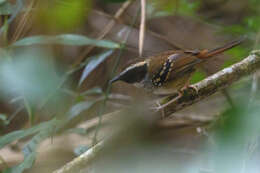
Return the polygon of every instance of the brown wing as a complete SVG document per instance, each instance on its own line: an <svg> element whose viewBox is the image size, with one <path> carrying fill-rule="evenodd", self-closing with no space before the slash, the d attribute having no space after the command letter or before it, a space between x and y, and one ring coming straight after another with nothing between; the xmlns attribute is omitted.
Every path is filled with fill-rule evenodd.
<svg viewBox="0 0 260 173"><path fill-rule="evenodd" d="M160 68L154 73L152 77L152 81L155 86L160 86L162 85L169 80L174 80L174 78L178 78L187 73L190 73L194 71L194 66L200 62L201 62L201 60L197 58L190 53L185 53L181 51L177 51L179 52L174 52L174 54L169 55L161 59L164 59L164 63L160 64Z"/></svg>

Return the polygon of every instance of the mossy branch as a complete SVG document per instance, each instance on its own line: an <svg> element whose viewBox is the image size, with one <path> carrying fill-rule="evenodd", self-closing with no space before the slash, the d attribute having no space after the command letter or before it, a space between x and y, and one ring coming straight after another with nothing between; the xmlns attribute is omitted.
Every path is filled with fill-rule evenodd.
<svg viewBox="0 0 260 173"><path fill-rule="evenodd" d="M184 94L178 97L178 95L172 98L173 97L167 97L166 100L176 99L164 109L165 113L165 117L169 116L173 113L180 110L201 100L229 86L243 77L248 75L260 68L260 50L256 50L258 51L253 51L250 55L243 60L214 74L199 82L195 84L191 85L191 88L187 88L183 90ZM165 101L165 99L162 99L162 105ZM190 89L194 87L197 91Z"/></svg>

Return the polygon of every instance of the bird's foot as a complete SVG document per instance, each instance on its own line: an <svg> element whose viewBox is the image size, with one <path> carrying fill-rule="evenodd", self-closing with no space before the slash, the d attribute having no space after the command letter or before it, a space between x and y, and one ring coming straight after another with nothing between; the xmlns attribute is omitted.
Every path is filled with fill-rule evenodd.
<svg viewBox="0 0 260 173"><path fill-rule="evenodd" d="M165 113L164 109L157 109L160 108L162 106L159 101L156 101L156 105L157 105L155 108L156 111L161 111L161 119L164 119L165 117Z"/></svg>
<svg viewBox="0 0 260 173"><path fill-rule="evenodd" d="M164 118L165 114L164 108L165 108L175 102L179 99L187 94L187 92L198 93L198 89L196 87L189 85L184 86L181 90L180 88L180 91L178 91L178 94L173 95L176 97L174 97L166 103L164 104L159 103L161 102L156 102L156 105L158 106L152 107L152 111L153 110L157 112L158 111L162 111L162 118Z"/></svg>
<svg viewBox="0 0 260 173"><path fill-rule="evenodd" d="M165 115L164 108L165 108L180 98L182 95L180 92L176 97L172 98L171 100L164 104L157 103L158 106L154 107L154 110L157 111L163 111L163 117Z"/></svg>
<svg viewBox="0 0 260 173"><path fill-rule="evenodd" d="M182 88L181 89L179 92L183 95L187 92L185 91L189 92L190 90L192 93L196 93L197 94L198 93L198 89L194 86L190 85L186 85Z"/></svg>

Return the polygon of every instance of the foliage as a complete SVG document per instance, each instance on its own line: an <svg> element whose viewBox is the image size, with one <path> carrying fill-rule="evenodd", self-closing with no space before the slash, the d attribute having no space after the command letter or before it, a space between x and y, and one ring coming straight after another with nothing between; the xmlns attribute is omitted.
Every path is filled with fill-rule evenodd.
<svg viewBox="0 0 260 173"><path fill-rule="evenodd" d="M76 27L78 27L82 25L84 21L85 16L89 13L90 10L92 5L92 1L90 0L57 0L53 2L46 0L48 1L40 1L40 7L41 7L37 12L37 18L41 21L40 25L44 26L47 29L61 31L65 31L67 32L72 30Z"/></svg>
<svg viewBox="0 0 260 173"><path fill-rule="evenodd" d="M198 9L200 5L200 1L194 1L192 2L188 0L166 0L160 1L154 0L150 0L148 6L148 14L153 17L158 17L167 16L169 15L176 14L188 16L195 16Z"/></svg>
<svg viewBox="0 0 260 173"><path fill-rule="evenodd" d="M0 2L0 15L9 15L13 13L15 9L14 5L11 4L4 0L3 0L1 1Z"/></svg>
<svg viewBox="0 0 260 173"><path fill-rule="evenodd" d="M13 94L14 97L22 96L25 107L28 113L29 118L32 124L35 118L33 111L42 100L50 99L49 97L51 93L61 93L63 89L59 87L68 77L84 67L84 70L81 81L85 80L87 76L113 53L113 49L90 58L85 62L76 67L72 67L64 76L63 78L55 78L55 73L52 73L50 64L45 60L49 55L44 53L42 49L32 49L29 47L36 45L45 45L56 44L74 46L84 46L89 45L111 49L119 48L120 45L111 41L99 40L91 39L83 35L69 34L62 34L64 35L48 36L32 36L21 39L1 50L1 82L5 85L1 86L3 92L7 91ZM23 148L24 161L20 164L6 170L4 171L7 173L20 173L32 166L36 158L37 153L36 150L39 143L53 135L68 124L83 112L88 110L96 103L103 99L101 98L95 100L83 101L81 98L91 94L103 95L101 88L93 88L93 89L83 92L76 97L74 105L67 111L66 116L56 119L55 118L45 123L41 123L25 130L20 130L12 132L4 136L0 137L0 148L1 148L14 141L30 136L32 136L30 142ZM23 46L27 52L15 54L11 51ZM0 115L1 121L2 122L7 125L8 120L5 115ZM17 86L15 88L9 86ZM55 83L48 83L52 81Z"/></svg>
<svg viewBox="0 0 260 173"><path fill-rule="evenodd" d="M19 40L10 46L30 46L39 44L41 45L58 44L76 46L84 46L91 45L100 47L111 48L111 49L120 47L119 44L110 41L100 40L91 39L89 38L84 36L72 34L62 34L64 35L48 36L35 36L29 37Z"/></svg>
<svg viewBox="0 0 260 173"><path fill-rule="evenodd" d="M84 91L72 90L70 78L77 73L80 77L77 86L80 87L90 74L109 58L112 56L116 49L120 49L124 48L118 43L112 41L95 39L89 37L84 34L78 34L70 33L80 26L84 25L85 19L93 7L93 1L87 0L56 0L51 9L48 3L49 1L40 2L41 7L35 16L40 25L46 32L52 34L28 36L19 39L9 43L8 37L9 26L12 21L19 13L24 6L23 1L18 0L16 4L12 4L5 0L0 0L0 15L6 18L2 27L0 34L4 33L6 36L3 40L7 43L0 46L0 66L1 98L9 102L10 99L19 98L17 102L26 110L31 127L25 129L14 131L0 137L0 149L15 141L27 138L29 139L28 143L24 146L23 151L24 158L23 162L5 170L4 173L21 173L32 166L37 156L37 147L42 141L59 133L63 133L65 128L65 133L74 133L85 135L88 133L85 129L70 127L73 121L77 119L85 116L84 112L90 112L92 108L101 103L104 109L105 101L109 96L110 87L105 92L99 87L90 88ZM174 14L201 19L198 12L203 1L181 0L166 0L162 1L154 0L149 0L147 8L149 17L160 17ZM72 47L94 46L104 50L96 52L78 65L66 68L62 66L61 74L57 73L58 69L48 60L56 58L52 51L57 46L62 46L63 48ZM224 25L220 26L219 33L230 33L234 35L247 35L252 42L257 37L260 24L259 12L260 4L259 0L249 0L249 14L245 16L240 24ZM218 128L217 135L223 141L229 141L233 134L240 130L245 114L249 114L247 111L231 110L223 114L224 118L228 117L224 125ZM232 57L224 63L223 67L226 67L239 61L249 53L249 47L241 46L227 52ZM38 123L38 120L41 113L48 103L57 109L49 116L47 121ZM207 77L203 71L197 71L192 78L191 83L195 83ZM0 124L5 126L9 124L11 120L6 114L1 112L0 117ZM74 150L78 156L84 151L88 150L88 146L80 146ZM127 0L99 0L108 3L122 3ZM59 103L63 108L62 112L58 110ZM118 64L119 58L112 71L114 72ZM71 102L68 107L64 106L67 102ZM258 41L256 47L260 47ZM70 97L64 95L70 93ZM104 113L103 109L98 113ZM242 134L243 138L247 134Z"/></svg>

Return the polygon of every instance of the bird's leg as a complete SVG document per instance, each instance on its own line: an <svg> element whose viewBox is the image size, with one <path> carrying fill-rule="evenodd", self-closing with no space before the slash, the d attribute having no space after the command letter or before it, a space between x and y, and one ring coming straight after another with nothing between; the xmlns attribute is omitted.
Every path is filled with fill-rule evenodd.
<svg viewBox="0 0 260 173"><path fill-rule="evenodd" d="M164 109L161 109L161 119L164 119L165 115L165 113ZM156 104L157 105L156 109L162 105L160 103L157 99Z"/></svg>
<svg viewBox="0 0 260 173"><path fill-rule="evenodd" d="M155 109L160 110L161 110L168 106L177 100L181 97L182 97L182 93L178 92L178 96L172 99L168 102L164 104L159 106Z"/></svg>
<svg viewBox="0 0 260 173"><path fill-rule="evenodd" d="M190 85L190 80L187 80L184 85L181 89L180 91L182 94L183 95L185 90L191 89L195 91L195 93L198 93L198 89L195 87Z"/></svg>
<svg viewBox="0 0 260 173"><path fill-rule="evenodd" d="M186 50L183 52L188 53L189 53L193 55L198 55L201 51L198 49L194 49L196 50Z"/></svg>
<svg viewBox="0 0 260 173"><path fill-rule="evenodd" d="M158 106L152 107L151 106L151 110L157 111L161 110L162 112L162 119L164 117L165 113L163 109L173 102L181 96L179 96L181 93L179 91L175 93L173 94L175 95L169 96L174 98L172 99L166 103L165 104L161 104L160 101L156 101L156 105Z"/></svg>
<svg viewBox="0 0 260 173"><path fill-rule="evenodd" d="M159 103L159 106L155 109L157 110L161 110L168 106L180 98L183 97L184 93L185 95L184 91L188 89L191 89L195 91L196 94L198 91L198 89L196 87L192 86L189 85L190 81L191 80L187 80L185 83L184 87L183 87L178 91L178 95L172 99L168 102L162 105Z"/></svg>

